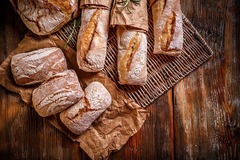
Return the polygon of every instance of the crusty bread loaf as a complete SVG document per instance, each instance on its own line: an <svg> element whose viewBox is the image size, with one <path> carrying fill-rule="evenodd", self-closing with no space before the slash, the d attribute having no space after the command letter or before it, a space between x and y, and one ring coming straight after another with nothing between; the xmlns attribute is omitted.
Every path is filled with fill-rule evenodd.
<svg viewBox="0 0 240 160"><path fill-rule="evenodd" d="M111 103L112 99L110 94L107 90L101 83L97 82L91 82L86 88L84 92L86 96L82 98L79 102L60 113L60 118L62 122L66 125L69 130L78 135L82 133L87 130L94 120L98 118L107 108Z"/></svg>
<svg viewBox="0 0 240 160"><path fill-rule="evenodd" d="M12 72L15 82L19 85L29 85L38 83L42 82L46 79L47 75L52 75L63 71L67 69L67 66L65 57L63 53L60 48L54 47L50 47L52 48L45 48L29 52L23 53L18 54L12 57L11 62L11 68Z"/></svg>
<svg viewBox="0 0 240 160"><path fill-rule="evenodd" d="M38 35L47 35L57 31L65 24L72 19L72 15L77 16L79 13L79 7L78 0L24 0L10 0L12 3L15 9L27 27L34 33Z"/></svg>
<svg viewBox="0 0 240 160"><path fill-rule="evenodd" d="M155 0L152 5L153 22L154 30L154 53L157 54L164 54L172 56L176 56L180 54L182 50L183 46L183 36L182 19L182 15L180 3L180 0Z"/></svg>
<svg viewBox="0 0 240 160"><path fill-rule="evenodd" d="M80 30L78 35L77 46L77 55L76 57L79 68L87 72L96 72L102 70L104 67L106 57L107 41L108 35L109 21L109 17L110 11L106 9L96 9L86 8L82 10L81 21L81 25Z"/></svg>
<svg viewBox="0 0 240 160"><path fill-rule="evenodd" d="M74 70L66 70L66 71L59 73L56 74L50 77L45 81L37 88L33 91L32 98L33 105L38 114L43 117L49 116L60 112L72 105L76 103L81 99L84 94L82 89L78 80L78 78Z"/></svg>
<svg viewBox="0 0 240 160"><path fill-rule="evenodd" d="M137 31L134 29L126 28L121 26L117 26L117 30L118 52L118 64L117 69L118 67L119 83L121 84L140 85L144 85L147 79L147 37L145 33Z"/></svg>

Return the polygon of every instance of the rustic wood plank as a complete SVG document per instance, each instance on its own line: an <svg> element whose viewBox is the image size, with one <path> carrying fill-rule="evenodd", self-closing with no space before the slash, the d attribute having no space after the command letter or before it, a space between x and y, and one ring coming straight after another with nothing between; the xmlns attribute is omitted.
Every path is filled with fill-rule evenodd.
<svg viewBox="0 0 240 160"><path fill-rule="evenodd" d="M110 156L110 159L123 160L127 159L130 160L140 159L144 160L149 159L153 160L166 159L174 159L174 144L173 137L174 139L173 126L172 96L172 92L170 89L167 93L162 96L151 105L147 109L149 113L149 116L142 128L137 134L130 138L130 140L125 144L121 150L117 152Z"/></svg>
<svg viewBox="0 0 240 160"><path fill-rule="evenodd" d="M239 21L240 17L239 8L240 6L239 1L223 1L225 0L217 1L206 0L202 1L185 1L183 7L186 12L188 18L192 21L194 25L207 41L215 53L211 61L205 64L179 83L174 88L174 114L175 148L175 159L239 159L240 153L239 127L240 117L240 104L239 100L240 94L239 80L240 64L239 43Z"/></svg>
<svg viewBox="0 0 240 160"><path fill-rule="evenodd" d="M13 157L13 151L17 154L19 153L16 148L21 141L15 142L16 138L18 134L16 135L13 133L15 129L14 126L17 116L27 110L21 107L22 105L20 98L14 94L7 91L0 86L1 99L0 104L1 104L0 111L0 122L1 120L0 129L0 137L1 141L0 148L0 153L5 157ZM1 1L1 12L0 17L1 21L0 26L0 31L1 35L0 40L0 57L1 63L7 56L17 45L22 38L26 29L19 18L15 18L15 14L9 6L8 1ZM22 126L20 122L19 126Z"/></svg>

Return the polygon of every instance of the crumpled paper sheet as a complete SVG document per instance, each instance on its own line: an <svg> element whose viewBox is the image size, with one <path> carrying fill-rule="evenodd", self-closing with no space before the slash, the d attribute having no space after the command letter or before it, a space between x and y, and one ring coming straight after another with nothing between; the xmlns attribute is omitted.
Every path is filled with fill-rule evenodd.
<svg viewBox="0 0 240 160"><path fill-rule="evenodd" d="M101 72L95 73L87 73L77 69L77 65L75 57L75 51L68 47L65 42L61 40L54 36L50 36L42 37L38 36L28 33L23 40L19 43L18 47L14 50L0 66L0 84L8 90L19 94L23 101L31 105L31 94L34 88L38 86L25 87L21 87L15 84L11 73L10 62L13 55L23 52L26 52L46 47L51 47L56 46L62 49L65 55L68 62L68 67L74 69L77 73L79 77L79 80L83 89L90 83L94 81L99 81L107 88L111 95L113 100L111 106L96 120L93 123L88 130L79 136L73 135L61 122L58 114L47 118L50 122L53 125L64 133L74 141L78 142L80 147L88 154L91 159L107 159L111 153L111 152L119 150L128 140L131 136L135 134L142 126L146 119L148 114L146 110L142 108L135 102L128 98L124 92L117 88L114 82L112 81Z"/></svg>
<svg viewBox="0 0 240 160"><path fill-rule="evenodd" d="M123 5L117 4L118 0L115 0L113 4L113 6L111 16L111 20L110 25L114 27L114 26L119 25L133 27L140 30L147 31L148 31L148 21L147 4L147 0L141 0L140 3L141 4L136 5L132 2L130 1L128 5L128 7L131 13L125 8L124 10L122 6Z"/></svg>
<svg viewBox="0 0 240 160"><path fill-rule="evenodd" d="M112 1L114 0L81 0L80 5L81 8L84 8L90 6L90 7L93 6L98 7L96 6L100 7L103 7L107 9L110 9L112 4Z"/></svg>

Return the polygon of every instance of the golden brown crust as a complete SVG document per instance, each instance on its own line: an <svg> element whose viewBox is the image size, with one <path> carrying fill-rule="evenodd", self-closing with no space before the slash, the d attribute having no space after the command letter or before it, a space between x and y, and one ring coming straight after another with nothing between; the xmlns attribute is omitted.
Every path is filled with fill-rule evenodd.
<svg viewBox="0 0 240 160"><path fill-rule="evenodd" d="M94 36L95 31L97 27L98 21L99 16L101 12L101 9L96 9L96 10L93 14L86 29L83 34L80 38L79 43L78 41L77 51L78 49L77 56L77 62L80 69L82 65L83 64L81 64L86 58L87 53L91 45L92 40Z"/></svg>
<svg viewBox="0 0 240 160"><path fill-rule="evenodd" d="M176 22L176 16L173 11L169 18L166 24L165 25L164 30L163 28L162 34L160 38L161 43L162 45L161 44L161 48L163 51L167 51L171 41L172 41L174 31Z"/></svg>
<svg viewBox="0 0 240 160"><path fill-rule="evenodd" d="M147 36L145 33L137 31L133 28L126 28L121 26L117 26L117 32L118 54L118 61L117 65L119 78L119 83L121 84L136 85L144 85L147 80L147 65L146 67L147 61Z"/></svg>
<svg viewBox="0 0 240 160"><path fill-rule="evenodd" d="M167 55L176 56L180 54L182 50L183 44L183 37L182 20L182 16L180 4L180 0L158 0L153 2L152 7L153 18L154 28L154 53L157 54L165 54Z"/></svg>
<svg viewBox="0 0 240 160"><path fill-rule="evenodd" d="M132 64L132 60L137 50L138 49L141 42L141 38L142 38L140 34L137 32L131 39L127 50L126 51L125 55L119 60L120 64L119 62L118 71L120 72L118 72L120 77L122 77L121 80L122 81L126 81L126 78L128 71L129 73L131 62Z"/></svg>

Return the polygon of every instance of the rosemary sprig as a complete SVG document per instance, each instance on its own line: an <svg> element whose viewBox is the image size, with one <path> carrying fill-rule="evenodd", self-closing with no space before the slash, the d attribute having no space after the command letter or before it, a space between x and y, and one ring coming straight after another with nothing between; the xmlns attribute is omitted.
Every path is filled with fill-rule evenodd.
<svg viewBox="0 0 240 160"><path fill-rule="evenodd" d="M117 1L117 4L121 5L122 10L125 9L126 9L129 14L131 14L131 12L128 6L131 1L134 5L139 5L141 0L119 0L121 1Z"/></svg>
<svg viewBox="0 0 240 160"><path fill-rule="evenodd" d="M80 20L78 19L74 19L73 21L73 25L70 35L69 35L66 43L69 44L69 43L72 39L73 38L73 34L76 28L78 28L80 25Z"/></svg>
<svg viewBox="0 0 240 160"><path fill-rule="evenodd" d="M71 32L68 37L67 40L66 45L69 45L70 41L72 40L75 29L79 27L80 25L80 19L79 18L75 18L74 20L74 17L75 11L74 11L71 16L71 18L73 21L73 26Z"/></svg>

